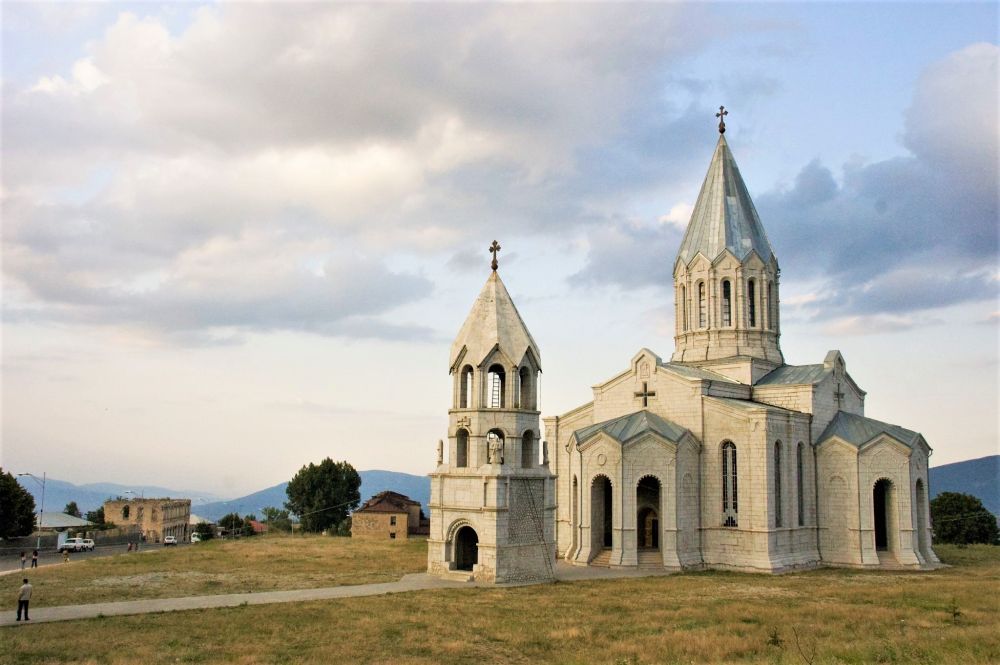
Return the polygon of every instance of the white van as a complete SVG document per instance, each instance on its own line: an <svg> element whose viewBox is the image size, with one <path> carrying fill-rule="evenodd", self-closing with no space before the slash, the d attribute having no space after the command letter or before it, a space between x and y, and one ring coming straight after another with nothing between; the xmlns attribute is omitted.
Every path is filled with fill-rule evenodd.
<svg viewBox="0 0 1000 665"><path fill-rule="evenodd" d="M192 533L190 539L191 543L196 543L201 541L201 535L198 533Z"/></svg>

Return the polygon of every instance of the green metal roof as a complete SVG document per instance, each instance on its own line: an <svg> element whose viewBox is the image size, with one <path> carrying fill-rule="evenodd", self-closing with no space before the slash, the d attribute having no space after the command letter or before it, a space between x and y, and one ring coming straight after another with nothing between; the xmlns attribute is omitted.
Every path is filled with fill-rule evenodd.
<svg viewBox="0 0 1000 665"><path fill-rule="evenodd" d="M660 366L670 371L687 378L716 381L720 381L730 383L740 383L728 377L705 369L673 362L660 364Z"/></svg>
<svg viewBox="0 0 1000 665"><path fill-rule="evenodd" d="M798 366L784 365L777 368L757 381L756 385L811 385L821 381L828 369L824 364Z"/></svg>
<svg viewBox="0 0 1000 665"><path fill-rule="evenodd" d="M642 410L637 412L599 423L578 430L574 433L579 444L602 432L623 444L644 433L653 432L670 441L677 443L688 430L659 416L647 410Z"/></svg>
<svg viewBox="0 0 1000 665"><path fill-rule="evenodd" d="M883 434L887 434L905 445L912 448L921 435L916 432L898 426L842 411L839 411L818 439L819 444L830 438L835 436L858 447Z"/></svg>
<svg viewBox="0 0 1000 665"><path fill-rule="evenodd" d="M700 252L712 262L727 248L741 261L752 251L756 252L765 263L772 258L773 253L748 191L724 136L720 137L678 253L678 258L686 265Z"/></svg>

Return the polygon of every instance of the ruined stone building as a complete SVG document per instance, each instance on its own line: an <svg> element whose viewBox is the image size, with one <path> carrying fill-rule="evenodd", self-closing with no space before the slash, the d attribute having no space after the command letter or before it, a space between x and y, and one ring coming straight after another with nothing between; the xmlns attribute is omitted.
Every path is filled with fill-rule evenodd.
<svg viewBox="0 0 1000 665"><path fill-rule="evenodd" d="M352 513L351 536L355 538L365 538L401 540L413 535L426 535L428 531L428 523L421 509L421 504L404 495L391 491L383 491L373 496L360 507Z"/></svg>
<svg viewBox="0 0 1000 665"><path fill-rule="evenodd" d="M834 349L816 364L788 365L782 353L778 262L722 132L674 264L675 349L667 360L646 347L636 352L621 373L593 386L593 400L564 414L543 419L552 461L537 462L538 413L533 391L542 356L494 269L452 348L450 369L454 386L446 460L441 453L432 480L430 571L467 569L482 579L501 581L551 575L551 556L579 565L662 567L668 570L712 568L767 572L823 566L932 568L938 561L932 549L927 491L929 446L919 433L865 415L865 393L852 378L842 355ZM538 521L533 533L510 526Z"/></svg>
<svg viewBox="0 0 1000 665"><path fill-rule="evenodd" d="M105 520L121 527L137 526L142 536L149 542L161 542L164 537L173 535L180 541L187 540L194 528L190 526L191 499L149 498L139 499L118 499L106 501L104 505Z"/></svg>

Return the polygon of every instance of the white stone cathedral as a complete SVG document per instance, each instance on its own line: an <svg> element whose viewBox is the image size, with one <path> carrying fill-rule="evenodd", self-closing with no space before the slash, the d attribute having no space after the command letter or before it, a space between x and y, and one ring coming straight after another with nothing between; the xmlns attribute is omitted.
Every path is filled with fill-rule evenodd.
<svg viewBox="0 0 1000 665"><path fill-rule="evenodd" d="M818 365L786 365L780 348L779 266L724 136L725 125L720 122L721 134L674 265L675 351L668 362L646 347L636 352L625 371L593 387L593 400L562 415L544 418L545 436L553 444L539 464L536 391L541 355L495 269L452 347L450 371L455 381L446 460L442 449L432 479L429 571L466 570L479 581L500 582L552 579L554 557L582 566L653 567L669 570L715 568L769 573L820 566L932 568L939 562L932 549L927 488L929 447L921 434L864 416L865 393L848 374L843 356L834 349Z"/></svg>

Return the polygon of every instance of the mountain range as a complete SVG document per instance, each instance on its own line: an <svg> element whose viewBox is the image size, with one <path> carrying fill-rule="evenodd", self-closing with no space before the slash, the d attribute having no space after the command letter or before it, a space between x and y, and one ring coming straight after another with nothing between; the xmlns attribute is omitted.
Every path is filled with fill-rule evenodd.
<svg viewBox="0 0 1000 665"><path fill-rule="evenodd" d="M46 484L45 505L49 511L61 511L69 501L76 501L79 508L85 513L102 505L106 499L118 496L126 496L126 492L147 496L166 496L192 498L192 513L213 521L230 512L259 515L264 507L284 508L286 482L238 498L226 500L206 492L176 490L153 486L128 486L111 483L97 483L78 485L50 478ZM1000 454L931 468L929 482L931 498L944 491L968 493L978 497L987 509L1000 516ZM408 496L426 508L430 497L430 479L426 476L383 470L359 471L362 482L360 490L362 502L380 491L391 490ZM37 506L40 501L41 488L30 477L19 477L19 482L35 496Z"/></svg>

